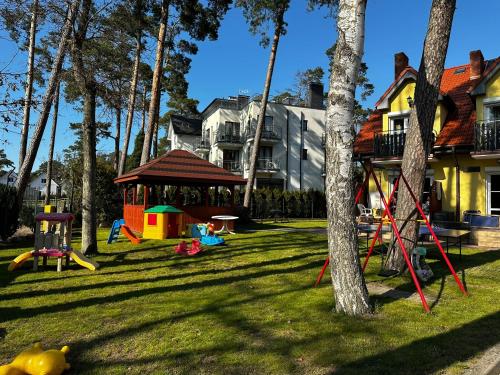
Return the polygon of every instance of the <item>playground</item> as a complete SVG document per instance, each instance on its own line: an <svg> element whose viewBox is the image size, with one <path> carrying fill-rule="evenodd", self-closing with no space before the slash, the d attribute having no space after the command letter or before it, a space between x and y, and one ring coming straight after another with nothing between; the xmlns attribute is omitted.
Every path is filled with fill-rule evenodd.
<svg viewBox="0 0 500 375"><path fill-rule="evenodd" d="M323 374L389 373L393 374L432 373L458 374L471 367L486 350L500 341L500 316L496 302L500 293L500 250L463 247L460 261L457 248L451 247L449 257L469 294L466 298L456 286L453 278L435 249L430 249L427 259L434 273L432 280L422 285L431 310L430 314L424 313L410 276L394 278L379 277L380 255L373 255L365 272L375 311L374 317L362 319L332 314L333 305L331 281L327 272L318 288L312 287L324 262L327 252L326 221L297 221L289 223L266 222L238 228L235 235L225 236L226 246L210 247L190 258L173 252L180 239L146 240L134 245L123 235L107 246L109 227L98 231L100 254L91 259L99 263L99 269L92 271L73 262L57 273L54 259L34 273L30 262L14 272L6 271L13 258L32 249L32 241L0 244L0 359L11 359L40 340L46 348L59 348L68 345L71 349L66 357L72 368L64 374L105 374L225 373L248 374L272 373ZM78 231L73 229L72 245L78 252L80 243ZM360 238L360 254L363 261L367 251L364 240Z"/></svg>

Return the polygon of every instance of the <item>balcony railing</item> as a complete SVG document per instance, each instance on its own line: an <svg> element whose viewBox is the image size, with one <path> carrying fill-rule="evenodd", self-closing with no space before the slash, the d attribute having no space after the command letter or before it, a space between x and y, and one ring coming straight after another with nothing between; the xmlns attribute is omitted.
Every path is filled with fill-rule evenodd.
<svg viewBox="0 0 500 375"><path fill-rule="evenodd" d="M241 167L241 163L239 161L231 160L218 160L217 165L231 172L233 172L237 173L242 171Z"/></svg>
<svg viewBox="0 0 500 375"><path fill-rule="evenodd" d="M269 158L266 158L262 159L258 159L257 162L257 170L263 170L268 171L279 170L280 168L280 164L278 160L268 159Z"/></svg>
<svg viewBox="0 0 500 375"><path fill-rule="evenodd" d="M239 144L243 142L242 138L239 133L232 133L218 132L216 135L216 142L219 143L228 143Z"/></svg>
<svg viewBox="0 0 500 375"><path fill-rule="evenodd" d="M210 148L210 144L209 140L203 139L198 143L196 145L195 150L209 150Z"/></svg>
<svg viewBox="0 0 500 375"><path fill-rule="evenodd" d="M374 141L374 155L376 158L385 157L393 157L402 156L403 154L406 137L406 133L399 131L386 131L384 132L380 132L375 134Z"/></svg>
<svg viewBox="0 0 500 375"><path fill-rule="evenodd" d="M278 126L273 126L271 127L265 127L262 131L261 139L274 140L280 140L282 137L282 128ZM250 139L255 137L256 129L256 127L251 127L253 128L250 128L247 134L247 139Z"/></svg>
<svg viewBox="0 0 500 375"><path fill-rule="evenodd" d="M475 152L487 152L496 151L500 150L500 120L490 120L492 121L478 122L476 123L474 129L474 148Z"/></svg>

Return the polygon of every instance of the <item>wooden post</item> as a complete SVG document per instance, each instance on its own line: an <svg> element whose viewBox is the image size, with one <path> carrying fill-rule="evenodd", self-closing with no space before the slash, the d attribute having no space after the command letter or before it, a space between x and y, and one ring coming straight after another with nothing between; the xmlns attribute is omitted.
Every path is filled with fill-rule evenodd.
<svg viewBox="0 0 500 375"><path fill-rule="evenodd" d="M127 203L128 189L126 186L123 191L124 191L124 203L123 201L124 206L128 204Z"/></svg>
<svg viewBox="0 0 500 375"><path fill-rule="evenodd" d="M234 197L235 192L235 188L236 187L233 186L229 187L230 195L231 196L230 201L230 207L233 208L234 208L235 202L235 195Z"/></svg>
<svg viewBox="0 0 500 375"><path fill-rule="evenodd" d="M132 204L135 205L137 204L137 185L135 185L133 189L133 191Z"/></svg>
<svg viewBox="0 0 500 375"><path fill-rule="evenodd" d="M143 200L144 208L147 209L148 207L149 189L149 186L147 185L143 185L144 193L144 202Z"/></svg>

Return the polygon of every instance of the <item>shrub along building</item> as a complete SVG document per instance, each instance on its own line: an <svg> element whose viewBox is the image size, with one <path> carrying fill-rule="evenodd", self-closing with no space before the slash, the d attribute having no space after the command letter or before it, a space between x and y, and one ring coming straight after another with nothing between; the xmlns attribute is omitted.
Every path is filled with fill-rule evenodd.
<svg viewBox="0 0 500 375"><path fill-rule="evenodd" d="M269 102L266 111L265 125L262 135L257 166L256 187L267 187L283 189L291 191L313 189L322 191L324 187L324 145L325 111L323 103L323 84L313 83L310 86L307 104L303 106L292 104L293 100L286 103ZM240 96L226 99L216 98L203 110L201 123L195 120L184 118L184 126L179 126L180 115L172 118L168 134L172 149L194 150L200 156L216 165L241 176L247 178L260 104L259 100L252 100L247 96ZM187 137L196 133L198 135L189 139Z"/></svg>
<svg viewBox="0 0 500 375"><path fill-rule="evenodd" d="M432 150L428 160L423 200L431 199L431 210L435 219L462 221L464 211L473 210L480 211L482 215L500 215L500 57L485 61L480 50L470 52L470 60L468 64L445 69L441 81L440 94L433 127L434 138ZM405 143L405 135L413 100L417 74L416 70L410 66L407 56L403 53L397 53L395 57L395 79L376 104L375 109L368 120L362 127L355 142L355 152L358 158L383 168L376 172L381 179L384 192L389 193L398 174ZM369 190L368 203L371 207L378 208L382 206L376 187L371 184Z"/></svg>

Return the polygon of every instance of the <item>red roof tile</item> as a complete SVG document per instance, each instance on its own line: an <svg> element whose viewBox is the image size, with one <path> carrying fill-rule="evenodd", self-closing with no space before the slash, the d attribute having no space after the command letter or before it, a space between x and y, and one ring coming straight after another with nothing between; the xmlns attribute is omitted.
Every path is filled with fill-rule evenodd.
<svg viewBox="0 0 500 375"><path fill-rule="evenodd" d="M143 165L119 177L114 179L115 183L150 183L168 185L236 185L241 185L246 184L246 180L195 155L190 152L182 150L172 150L166 154Z"/></svg>
<svg viewBox="0 0 500 375"><path fill-rule="evenodd" d="M369 117L367 121L363 125L358 134L354 146L354 154L369 154L373 153L373 142L374 134L382 130L382 115L381 111L375 110Z"/></svg>

